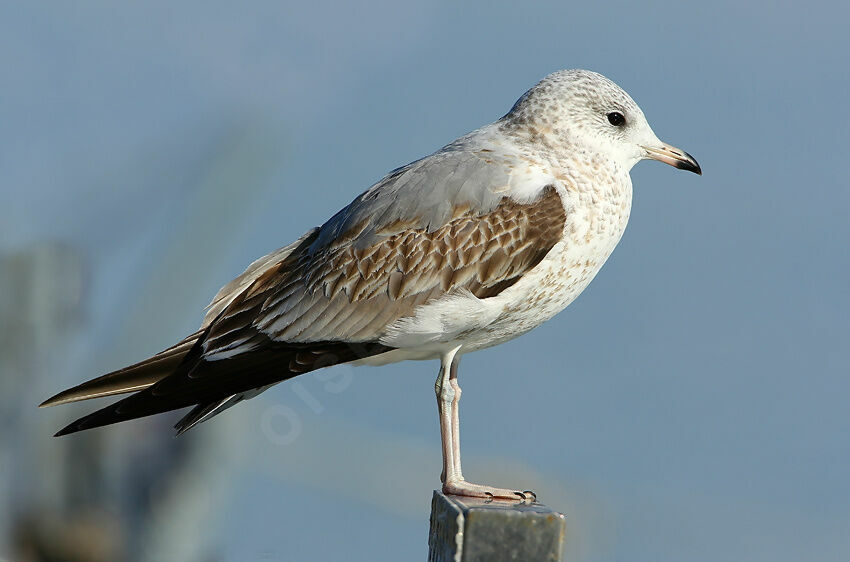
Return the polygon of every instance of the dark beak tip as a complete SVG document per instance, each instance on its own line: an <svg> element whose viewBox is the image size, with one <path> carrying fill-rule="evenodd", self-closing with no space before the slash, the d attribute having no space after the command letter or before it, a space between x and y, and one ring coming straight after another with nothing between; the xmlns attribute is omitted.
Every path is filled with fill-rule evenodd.
<svg viewBox="0 0 850 562"><path fill-rule="evenodd" d="M696 160L689 154L685 153L687 158L688 159L679 161L676 165L677 168L688 171L692 172L698 175L702 175L702 171L700 166Z"/></svg>

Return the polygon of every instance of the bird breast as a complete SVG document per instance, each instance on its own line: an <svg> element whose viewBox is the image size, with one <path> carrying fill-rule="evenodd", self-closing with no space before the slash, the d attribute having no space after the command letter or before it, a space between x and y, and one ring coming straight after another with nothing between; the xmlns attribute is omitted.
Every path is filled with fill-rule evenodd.
<svg viewBox="0 0 850 562"><path fill-rule="evenodd" d="M561 174L556 186L567 216L562 238L539 264L514 285L495 297L484 300L487 306L501 311L496 319L472 333L467 333L464 352L498 344L518 336L540 325L568 306L588 285L599 271L621 238L628 222L631 207L632 187L628 174L615 168L607 175L601 171L611 166L594 166L590 164L588 174Z"/></svg>

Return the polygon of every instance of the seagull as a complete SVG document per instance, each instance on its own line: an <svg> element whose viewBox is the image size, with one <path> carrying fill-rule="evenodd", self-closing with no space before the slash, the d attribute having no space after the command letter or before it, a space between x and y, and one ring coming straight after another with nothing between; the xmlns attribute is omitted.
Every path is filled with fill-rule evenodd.
<svg viewBox="0 0 850 562"><path fill-rule="evenodd" d="M57 436L182 408L193 407L175 426L179 434L278 383L314 370L338 364L383 365L408 360L440 359L440 369L435 383L442 448L442 492L488 499L536 500L534 492L477 484L464 480L460 460L458 364L464 354L500 344L532 330L568 306L594 278L621 238L630 215L632 188L629 172L639 160L652 159L701 175L700 166L690 154L660 141L631 97L610 79L585 69L553 72L527 91L502 118L455 140L434 153L390 172L322 225L308 231L296 241L257 260L216 294L198 331L148 359L65 390L42 403L43 407L129 392L129 396L69 424Z"/></svg>

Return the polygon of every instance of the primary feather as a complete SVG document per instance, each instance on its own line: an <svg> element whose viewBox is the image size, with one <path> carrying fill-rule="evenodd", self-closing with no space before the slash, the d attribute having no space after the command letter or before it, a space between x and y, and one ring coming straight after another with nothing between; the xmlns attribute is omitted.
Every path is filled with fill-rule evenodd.
<svg viewBox="0 0 850 562"><path fill-rule="evenodd" d="M382 340L397 322L414 315L418 307L460 291L482 300L500 293L540 262L559 239L566 216L555 189L538 182L536 200L519 202L506 195L512 184L529 181L515 175L510 166L497 164L478 144L473 152L460 140L429 157L394 171L317 229L310 230L296 242L254 262L215 297L200 330L176 346L137 365L100 377L46 400L44 406L133 391L133 395L71 423L56 435L60 435L189 406L195 406L175 427L181 433L274 384L310 370L344 362L359 361L394 350Z"/></svg>

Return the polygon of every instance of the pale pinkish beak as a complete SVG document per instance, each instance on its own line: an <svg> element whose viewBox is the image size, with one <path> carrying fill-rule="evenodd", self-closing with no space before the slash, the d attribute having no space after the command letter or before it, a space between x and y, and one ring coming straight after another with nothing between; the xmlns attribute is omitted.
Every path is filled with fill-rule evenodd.
<svg viewBox="0 0 850 562"><path fill-rule="evenodd" d="M701 169L698 163L691 155L684 151L662 142L659 146L641 146L646 152L646 157L652 159L668 164L677 168L693 172L701 176Z"/></svg>

